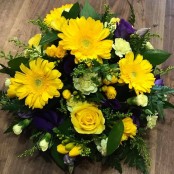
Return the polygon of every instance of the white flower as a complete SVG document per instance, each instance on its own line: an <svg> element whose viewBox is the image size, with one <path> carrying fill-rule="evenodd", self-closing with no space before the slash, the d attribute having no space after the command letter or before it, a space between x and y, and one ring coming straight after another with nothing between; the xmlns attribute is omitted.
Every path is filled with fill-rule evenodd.
<svg viewBox="0 0 174 174"><path fill-rule="evenodd" d="M8 87L9 87L9 86L11 83L10 78L6 78L5 82L5 86Z"/></svg>
<svg viewBox="0 0 174 174"><path fill-rule="evenodd" d="M96 143L97 147L97 150L104 156L108 155L107 154L107 146L108 138L104 139L102 139L101 142Z"/></svg>
<svg viewBox="0 0 174 174"><path fill-rule="evenodd" d="M0 70L4 69L3 68L0 64Z"/></svg>
<svg viewBox="0 0 174 174"><path fill-rule="evenodd" d="M18 135L22 133L22 129L23 127L21 125L17 124L15 125L14 125L12 129L13 129L14 134Z"/></svg>
<svg viewBox="0 0 174 174"><path fill-rule="evenodd" d="M118 18L112 17L114 18L111 18L110 22L106 22L104 23L104 27L109 29L112 34L116 29L117 25L118 22L119 24L120 19Z"/></svg>
<svg viewBox="0 0 174 174"><path fill-rule="evenodd" d="M101 79L99 79L97 74L95 73L87 73L82 76L78 78L73 78L74 86L76 89L82 92L82 94L87 95L91 94L89 93L93 93L97 92L98 88L98 85L97 84L93 82L92 78L96 78L99 81L101 81Z"/></svg>
<svg viewBox="0 0 174 174"><path fill-rule="evenodd" d="M49 141L48 143L45 139L43 139L39 142L39 146L40 148L43 152L47 150L49 145Z"/></svg>
<svg viewBox="0 0 174 174"><path fill-rule="evenodd" d="M142 94L138 95L138 96L127 99L127 103L131 105L135 105L144 107L147 106L148 102L148 97L146 95Z"/></svg>
<svg viewBox="0 0 174 174"><path fill-rule="evenodd" d="M149 42L146 42L146 48L149 49L154 49L153 45Z"/></svg>
<svg viewBox="0 0 174 174"><path fill-rule="evenodd" d="M142 94L138 95L135 99L136 99L136 101L137 106L142 106L143 107L147 106L148 102L148 97L146 95Z"/></svg>
<svg viewBox="0 0 174 174"><path fill-rule="evenodd" d="M125 40L121 38L116 38L115 40L115 44L112 45L113 49L115 50L115 54L120 57L124 57L122 56L130 52L131 51L132 51L131 47L130 46L129 42L128 42Z"/></svg>
<svg viewBox="0 0 174 174"><path fill-rule="evenodd" d="M71 98L67 100L67 107L68 111L72 112L73 107L77 105L82 103L82 102L74 100L74 96L71 97Z"/></svg>
<svg viewBox="0 0 174 174"><path fill-rule="evenodd" d="M150 128L151 129L155 127L156 125L157 120L158 116L155 115L151 116L152 115L146 117L147 121L147 128Z"/></svg>

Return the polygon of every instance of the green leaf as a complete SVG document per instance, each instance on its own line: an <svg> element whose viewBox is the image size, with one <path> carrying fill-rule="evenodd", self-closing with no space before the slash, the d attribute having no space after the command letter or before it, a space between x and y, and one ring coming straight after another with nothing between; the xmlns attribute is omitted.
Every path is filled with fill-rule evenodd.
<svg viewBox="0 0 174 174"><path fill-rule="evenodd" d="M63 160L63 156L65 156L57 152L57 144L54 144L51 149L51 155L56 164L62 169L65 170L65 165Z"/></svg>
<svg viewBox="0 0 174 174"><path fill-rule="evenodd" d="M168 59L171 54L167 52L162 50L154 49L155 50L151 49L153 50L148 50L143 53L144 60L145 59L146 59L154 66L158 65L162 63Z"/></svg>
<svg viewBox="0 0 174 174"><path fill-rule="evenodd" d="M43 37L41 39L40 43L38 44L43 45L44 45L54 41L58 39L57 33L52 31L47 32L44 36L43 34Z"/></svg>
<svg viewBox="0 0 174 174"><path fill-rule="evenodd" d="M89 4L88 0L86 0L82 10L81 11L80 16L84 16L85 18L92 17L94 19L99 20L100 18L99 14L95 11L93 7Z"/></svg>
<svg viewBox="0 0 174 174"><path fill-rule="evenodd" d="M163 120L164 118L164 114L163 101L162 103L161 101L157 103L157 111L159 115L159 118Z"/></svg>
<svg viewBox="0 0 174 174"><path fill-rule="evenodd" d="M15 71L7 67L2 64L0 64L2 67L2 69L0 69L0 73L9 74L12 78L15 74Z"/></svg>
<svg viewBox="0 0 174 174"><path fill-rule="evenodd" d="M174 105L169 102L165 101L164 102L164 107L163 105L164 109L170 108L173 108L174 110Z"/></svg>
<svg viewBox="0 0 174 174"><path fill-rule="evenodd" d="M113 127L109 134L108 138L107 147L107 155L110 155L111 154L119 147L123 133L124 129L124 126L122 121L120 121L116 123Z"/></svg>
<svg viewBox="0 0 174 174"><path fill-rule="evenodd" d="M29 61L29 59L23 57L20 57L13 59L8 62L8 66L12 69L16 71L20 70L20 66L23 62L24 65L27 65Z"/></svg>
<svg viewBox="0 0 174 174"><path fill-rule="evenodd" d="M62 16L63 16L67 19L74 19L78 17L80 12L80 6L78 2L74 4L71 8L69 12L65 11L63 11Z"/></svg>

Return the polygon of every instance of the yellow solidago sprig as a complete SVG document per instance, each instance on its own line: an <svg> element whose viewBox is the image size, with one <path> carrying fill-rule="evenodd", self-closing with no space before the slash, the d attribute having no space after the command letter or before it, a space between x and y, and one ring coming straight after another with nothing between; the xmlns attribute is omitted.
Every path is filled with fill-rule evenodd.
<svg viewBox="0 0 174 174"><path fill-rule="evenodd" d="M119 61L120 73L120 77L119 82L121 83L125 83L129 85L129 89L134 89L137 95L141 93L150 93L151 89L154 84L155 78L153 74L151 73L152 71L152 66L148 60L143 60L143 56L139 54L134 58L134 56L133 52L129 52L131 53L126 54L125 58L123 58Z"/></svg>
<svg viewBox="0 0 174 174"><path fill-rule="evenodd" d="M63 46L63 49L72 51L71 52L71 54L75 56L75 62L78 63L84 61L88 59L94 59L102 63L102 59L110 59L111 57L111 53L112 45L113 41L111 40L105 39L109 36L110 32L109 29L105 28L104 27L102 22L98 20L96 21L90 17L86 19L85 17L79 17L81 18L71 19L70 18L69 23L65 24L62 28L62 33L58 34L58 35L62 40L58 43Z"/></svg>
<svg viewBox="0 0 174 174"><path fill-rule="evenodd" d="M58 78L62 75L61 74L58 70L54 69L55 66L53 62L49 62L46 60L39 58L35 60L29 62L29 68L27 67L23 64L19 65L22 72L16 72L15 77L11 79L11 83L7 92L8 97L12 97L16 96L20 100L25 98L25 105L26 105L33 109L35 108L39 108L41 109L48 103L48 99L52 99L53 97L57 97L61 96L59 90L62 89L63 85L62 81Z"/></svg>

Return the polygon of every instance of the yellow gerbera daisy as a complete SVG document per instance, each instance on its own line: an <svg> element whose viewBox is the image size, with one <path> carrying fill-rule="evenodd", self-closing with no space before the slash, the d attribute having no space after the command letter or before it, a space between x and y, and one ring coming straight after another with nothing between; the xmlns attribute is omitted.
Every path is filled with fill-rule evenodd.
<svg viewBox="0 0 174 174"><path fill-rule="evenodd" d="M118 64L119 64L120 68L120 77L119 82L122 82L128 84L130 89L134 88L135 91L138 96L139 93L143 93L145 92L150 93L150 90L154 84L155 79L153 74L151 73L152 69L152 66L149 61L145 60L143 60L143 56L139 54L138 54L136 58L134 60L134 56L133 52L129 52L131 53L126 54L125 58L121 59Z"/></svg>
<svg viewBox="0 0 174 174"><path fill-rule="evenodd" d="M75 55L76 59L75 58L76 63L83 61L87 59L96 59L100 62L102 62L101 58L105 59L109 59L111 56L110 52L112 48L112 45L113 41L111 40L104 40L110 33L109 29L103 27L103 23L99 21L100 20L96 21L90 17L86 19L85 17L80 17L82 18L70 19L69 23L64 25L62 28L62 32L58 35L62 40L58 44L62 45L65 50L71 50L71 54Z"/></svg>
<svg viewBox="0 0 174 174"><path fill-rule="evenodd" d="M22 72L16 72L15 76L16 77L12 78L12 83L9 87L7 94L8 95L14 96L14 93L19 99L24 99L25 97L25 105L28 105L30 109L31 108L34 109L34 108L38 108L42 109L44 105L48 103L48 99L55 97L53 96L59 97L60 95L59 91L57 91L63 87L63 83L62 82L59 78L62 74L57 70L53 69L55 65L54 64L53 62L49 62L46 60L39 58L36 60L32 60L29 64L30 69L25 66L26 65L20 64L20 68Z"/></svg>
<svg viewBox="0 0 174 174"><path fill-rule="evenodd" d="M72 4L68 4L64 5L59 8L55 8L52 10L51 10L49 14L48 13L44 19L45 24L50 27L56 30L57 30L61 31L61 27L68 21L62 16L61 16L63 12L63 11L67 11L68 12L71 8L74 5Z"/></svg>

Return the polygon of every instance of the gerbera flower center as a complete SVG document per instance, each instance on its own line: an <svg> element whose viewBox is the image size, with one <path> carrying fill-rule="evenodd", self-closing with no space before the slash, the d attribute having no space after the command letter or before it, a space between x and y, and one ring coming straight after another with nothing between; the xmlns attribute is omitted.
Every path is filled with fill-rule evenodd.
<svg viewBox="0 0 174 174"><path fill-rule="evenodd" d="M88 47L90 46L91 42L89 40L85 39L83 40L82 41L82 45L87 48Z"/></svg>
<svg viewBox="0 0 174 174"><path fill-rule="evenodd" d="M136 72L133 72L131 73L133 77L136 77Z"/></svg>
<svg viewBox="0 0 174 174"><path fill-rule="evenodd" d="M38 79L36 79L35 82L36 86L41 86L42 84L42 80Z"/></svg>

